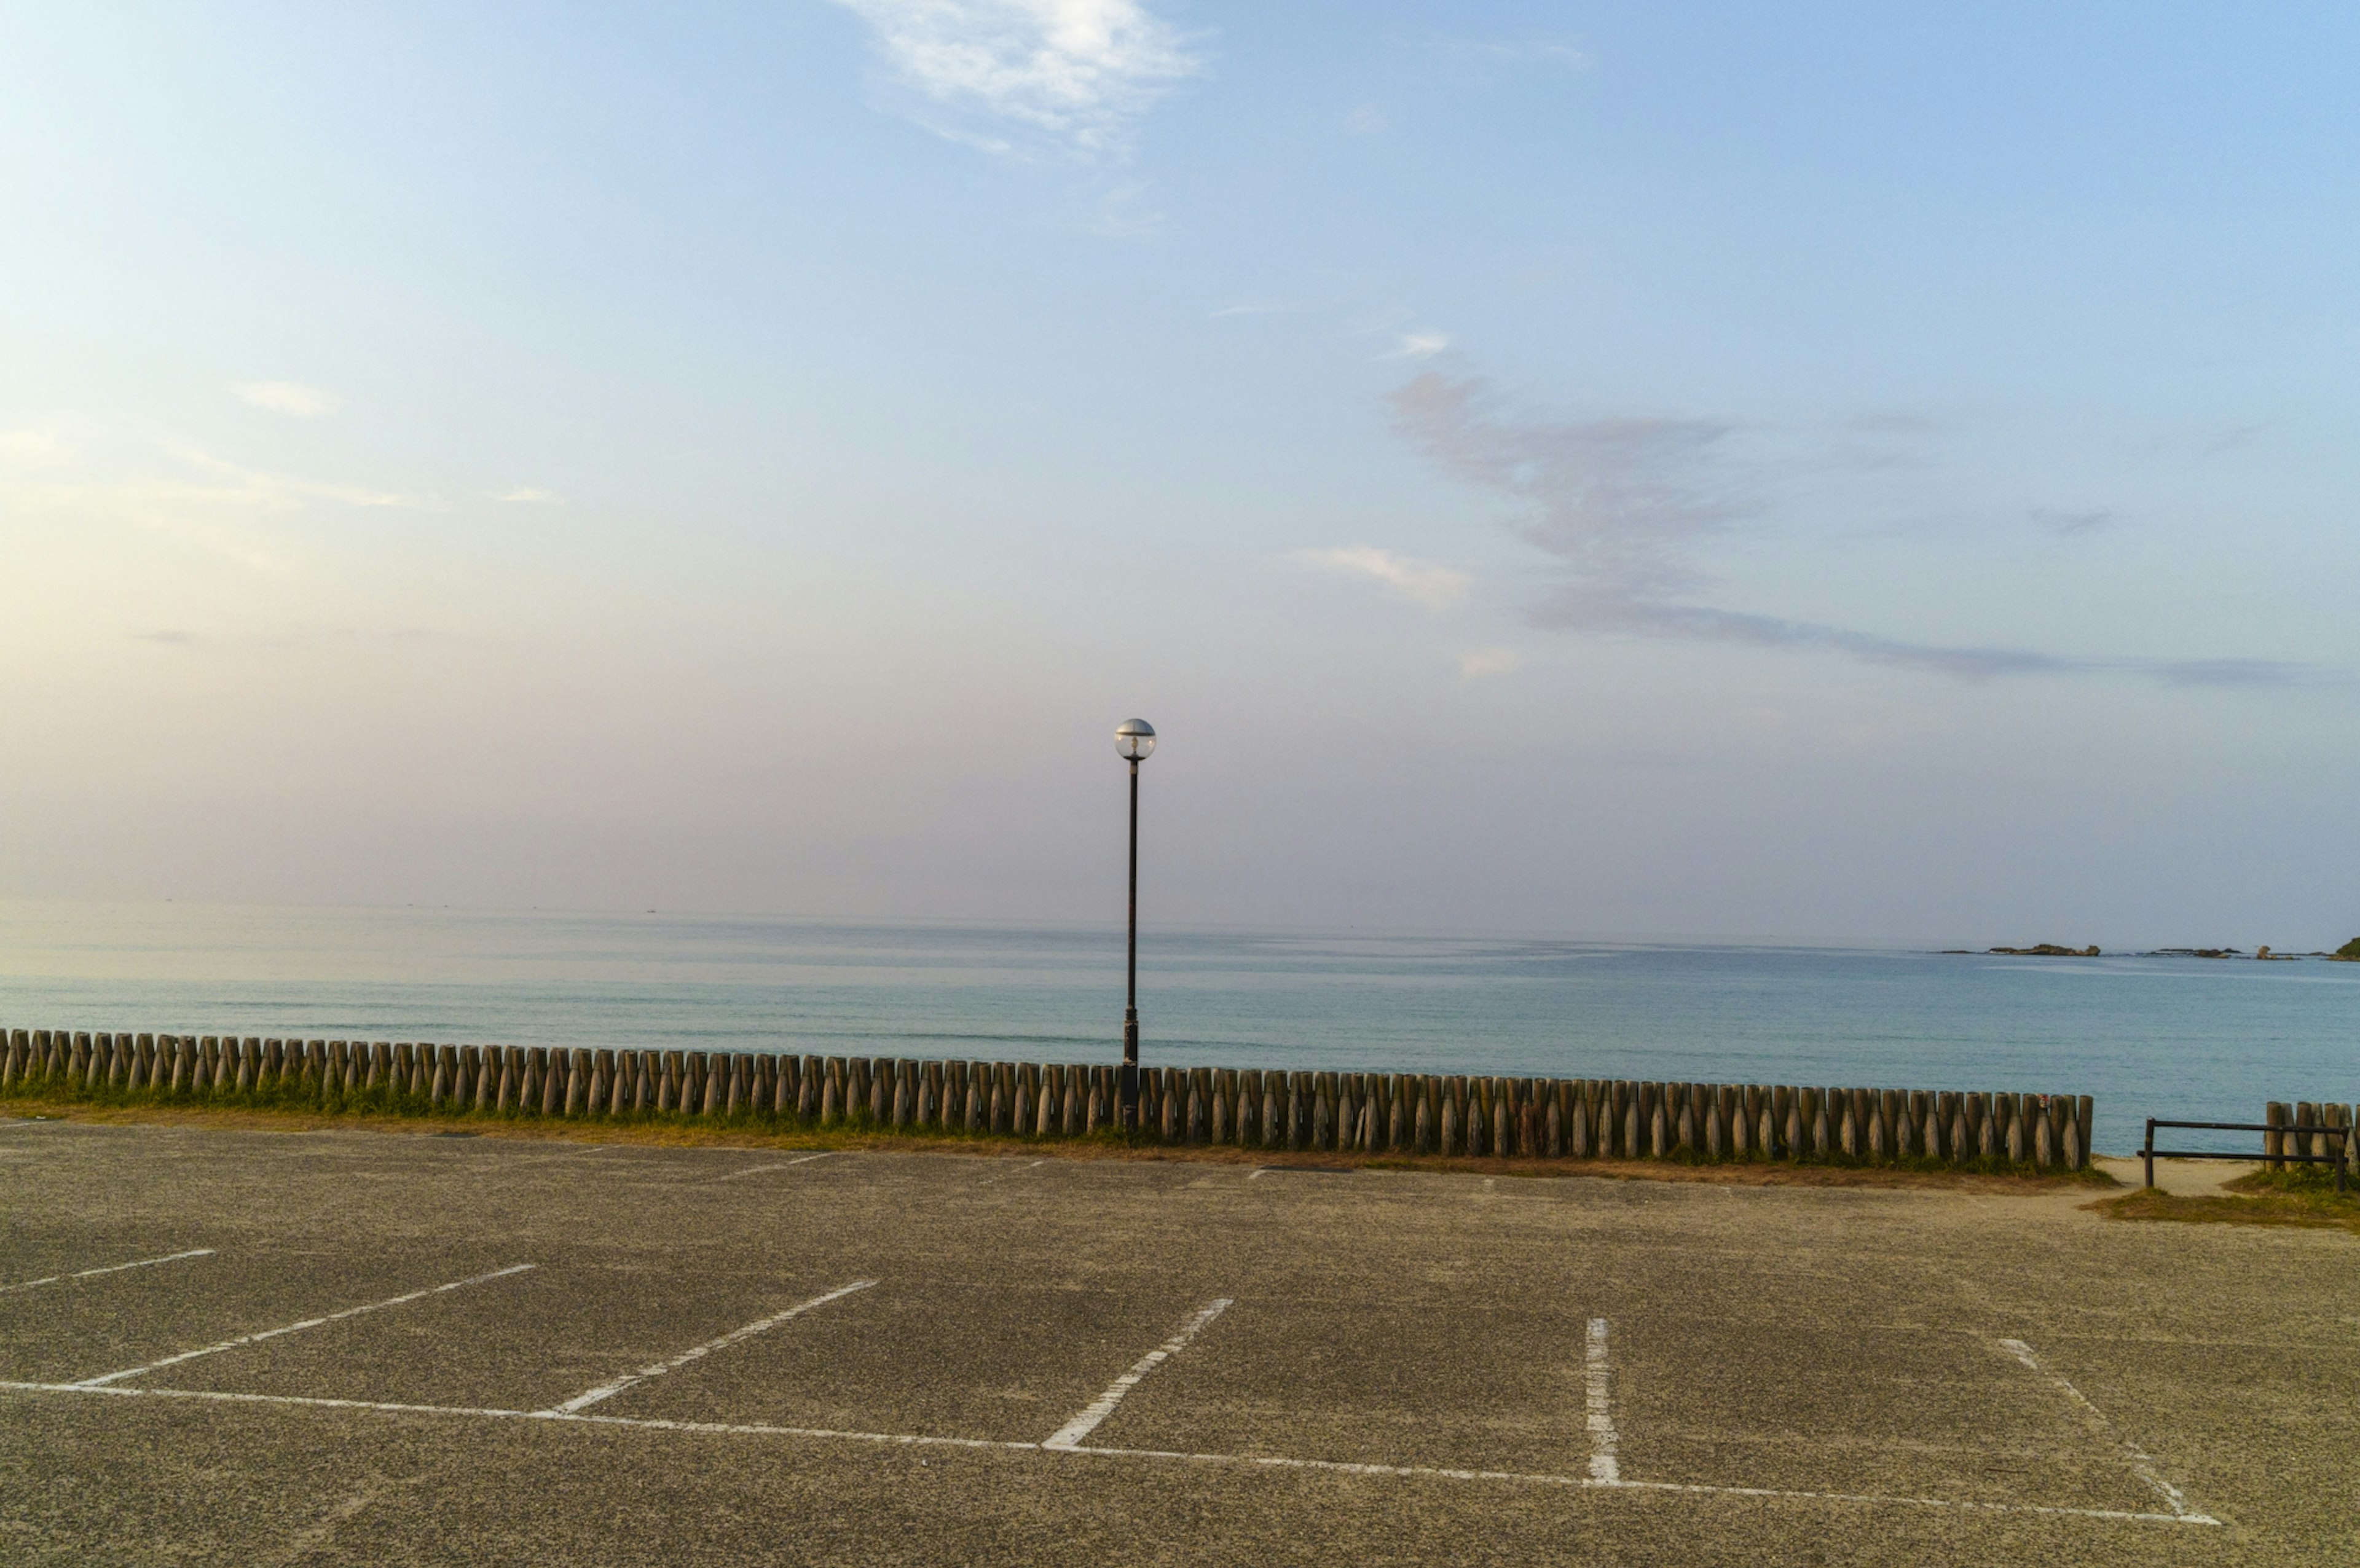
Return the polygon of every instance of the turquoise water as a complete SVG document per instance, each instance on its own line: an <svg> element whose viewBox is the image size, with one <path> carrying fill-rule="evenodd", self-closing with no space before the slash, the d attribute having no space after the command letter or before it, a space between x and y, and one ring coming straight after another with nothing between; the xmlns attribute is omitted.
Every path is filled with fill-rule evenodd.
<svg viewBox="0 0 2360 1568"><path fill-rule="evenodd" d="M2135 1148L2144 1116L2256 1120L2266 1099L2360 1100L2360 965L2131 957L2038 960L1870 950L1630 943L1343 931L1149 931L1142 939L1142 1055L1172 1063L2067 1092L2094 1094L2101 1150ZM821 923L767 919L390 910L288 910L0 903L0 1025L561 1045L657 1045L886 1055L1109 1062L1119 1051L1123 960L1121 930Z"/></svg>

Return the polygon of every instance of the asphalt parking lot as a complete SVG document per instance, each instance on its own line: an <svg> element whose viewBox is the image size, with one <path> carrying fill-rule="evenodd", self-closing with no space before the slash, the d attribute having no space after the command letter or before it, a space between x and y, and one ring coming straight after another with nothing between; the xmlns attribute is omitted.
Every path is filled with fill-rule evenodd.
<svg viewBox="0 0 2360 1568"><path fill-rule="evenodd" d="M11 1562L205 1563L2301 1563L2360 1542L2360 1240L2338 1232L2109 1223L2085 1211L2086 1189L2025 1195L1369 1171L1329 1173L1170 1161L628 1147L503 1139L0 1123L0 1542Z"/></svg>

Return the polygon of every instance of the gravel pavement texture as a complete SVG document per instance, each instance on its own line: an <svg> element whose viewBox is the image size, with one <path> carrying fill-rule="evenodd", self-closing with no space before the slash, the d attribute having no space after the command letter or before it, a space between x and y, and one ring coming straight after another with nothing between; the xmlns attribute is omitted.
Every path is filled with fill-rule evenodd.
<svg viewBox="0 0 2360 1568"><path fill-rule="evenodd" d="M0 1560L31 1563L2311 1563L2360 1541L2360 1239L2334 1231L2113 1222L2088 1211L2088 1188L2010 1193L1252 1168L1159 1160L666 1148L374 1133L7 1121L0 1136Z"/></svg>

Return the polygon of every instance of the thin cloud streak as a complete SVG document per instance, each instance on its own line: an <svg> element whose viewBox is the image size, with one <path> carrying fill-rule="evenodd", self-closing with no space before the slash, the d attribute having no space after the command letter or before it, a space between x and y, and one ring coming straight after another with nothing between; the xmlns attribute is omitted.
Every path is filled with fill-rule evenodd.
<svg viewBox="0 0 2360 1568"><path fill-rule="evenodd" d="M1446 38L1435 40L1434 48L1459 57L1504 63L1536 63L1552 64L1578 71L1589 69L1594 62L1590 54L1571 45L1544 40L1516 41L1485 41Z"/></svg>
<svg viewBox="0 0 2360 1568"><path fill-rule="evenodd" d="M2030 516L2034 523L2050 532L2066 537L2100 531L2109 527L2115 520L2112 509L2097 508L2077 511L2065 511L2044 507L2035 509Z"/></svg>
<svg viewBox="0 0 2360 1568"><path fill-rule="evenodd" d="M1455 608L1465 603L1472 584L1471 575L1461 571L1370 545L1294 551L1294 560L1334 572L1376 582L1393 593L1437 612Z"/></svg>
<svg viewBox="0 0 2360 1568"><path fill-rule="evenodd" d="M1972 682L2009 675L2079 673L2107 668L2102 663L2004 647L1947 646L1914 643L1823 625L1708 606L1641 600L1612 593L1568 590L1535 609L1528 615L1534 625L1547 629L1596 629L1772 648L1818 648L1841 653L1869 663L1924 670Z"/></svg>
<svg viewBox="0 0 2360 1568"><path fill-rule="evenodd" d="M298 418L316 418L332 414L341 407L341 398L319 388L290 381L230 383L226 388L235 397L249 406Z"/></svg>
<svg viewBox="0 0 2360 1568"><path fill-rule="evenodd" d="M1382 357L1419 359L1429 358L1449 350L1451 340L1447 333L1426 331L1403 334L1396 350Z"/></svg>
<svg viewBox="0 0 2360 1568"><path fill-rule="evenodd" d="M435 498L293 475L248 466L169 434L117 430L93 420L60 414L36 431L71 427L78 440L70 447L60 441L27 444L33 462L0 463L0 510L31 522L92 521L133 526L217 556L262 575L284 577L296 573L306 552L300 522L322 504L361 509L430 509Z"/></svg>
<svg viewBox="0 0 2360 1568"><path fill-rule="evenodd" d="M1397 428L1440 469L1519 501L1530 515L1521 537L1566 565L1573 581L1527 613L1535 626L1776 648L1829 651L1873 665L1918 670L1972 683L2007 677L2124 673L2175 687L2278 687L2321 682L2325 677L2302 664L2252 659L2182 659L2080 657L1997 645L1944 645L1688 602L1702 583L1690 559L1695 549L1760 507L1745 479L1730 474L1720 454L1734 426L1710 419L1622 416L1576 421L1534 420L1509 413L1486 378L1426 372L1391 395ZM2098 529L2110 518L2102 512L2065 517L2065 533Z"/></svg>
<svg viewBox="0 0 2360 1568"><path fill-rule="evenodd" d="M1565 593L1530 612L1531 624L1548 629L1596 629L1775 648L1820 649L1838 652L1868 663L1926 671L1969 682L2024 675L2130 674L2173 687L2263 688L2340 683L2300 663L2251 659L2179 660L2133 658L2081 658L2005 647L1915 643L1819 624L1699 605L1642 602L1575 593Z"/></svg>

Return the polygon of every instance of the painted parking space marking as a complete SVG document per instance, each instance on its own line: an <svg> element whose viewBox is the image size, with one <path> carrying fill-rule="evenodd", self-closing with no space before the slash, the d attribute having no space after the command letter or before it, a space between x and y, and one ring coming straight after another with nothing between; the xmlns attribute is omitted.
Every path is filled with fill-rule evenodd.
<svg viewBox="0 0 2360 1568"><path fill-rule="evenodd" d="M741 1327L668 1359L599 1386L538 1414L572 1415L649 1379L657 1377L791 1320L818 1307L873 1286L875 1279L857 1280Z"/></svg>
<svg viewBox="0 0 2360 1568"><path fill-rule="evenodd" d="M231 1339L125 1370L73 1382L0 1381L0 1394L140 1399L458 1420L589 1423L622 1431L1037 1454L1061 1461L1223 1466L1245 1471L1305 1472L1402 1481L1557 1487L1594 1495L1652 1494L1826 1506L1946 1510L1958 1515L2034 1516L2152 1526L2220 1527L2223 1520L2192 1508L2146 1453L2123 1436L2077 1388L2052 1371L2023 1340L1998 1340L1998 1347L2052 1386L2092 1428L2104 1434L2161 1501L2161 1508L2082 1507L1867 1491L1859 1492L1629 1478L1622 1466L1608 1318L1581 1318L1584 1424L1588 1438L1586 1474L1365 1462L1282 1454L1089 1445L1088 1441L1142 1381L1188 1346L1235 1301L1218 1297L1200 1308L1050 1437L1037 1442L719 1421L639 1418L595 1409L639 1384L665 1375L878 1283L867 1279L843 1285L545 1409L515 1409L159 1388L126 1382L182 1362L523 1273L536 1265L520 1264ZM97 1273L212 1254L211 1248L86 1271Z"/></svg>
<svg viewBox="0 0 2360 1568"><path fill-rule="evenodd" d="M74 1387L95 1389L187 1361L405 1304L527 1271L536 1267L530 1263L520 1263L483 1274L278 1327L239 1336L157 1360L148 1364L79 1381Z"/></svg>
<svg viewBox="0 0 2360 1568"><path fill-rule="evenodd" d="M2029 1344L2018 1339L2004 1339L1997 1342L2002 1349L2059 1390L2096 1432L2114 1444L2135 1475L2155 1491L2173 1515L2195 1521L2204 1518L2191 1510L2181 1491L2160 1475L2152 1457L2117 1429L2111 1421L2069 1380L2042 1364Z"/></svg>
<svg viewBox="0 0 2360 1568"><path fill-rule="evenodd" d="M1045 1441L1043 1446L1054 1450L1071 1450L1112 1414L1129 1392L1159 1366L1184 1348L1209 1323L1235 1302L1230 1298L1216 1299L1193 1315L1171 1338L1147 1354L1097 1399Z"/></svg>
<svg viewBox="0 0 2360 1568"><path fill-rule="evenodd" d="M1895 1506L1983 1514L2070 1518L2164 1526L2218 1526L2221 1521L2205 1516L1879 1494L1623 1480L1604 1482L1584 1475L1352 1462L1275 1455L1249 1455L1164 1450L1053 1446L1046 1443L613 1416L594 1413L429 1405L205 1390L0 1381L0 1392L148 1399L288 1407L463 1419L586 1423L616 1429L706 1435L847 1442L879 1445L1025 1453L1083 1460L1179 1463L1265 1470L1310 1471L1367 1477L1558 1487L1606 1495L1660 1494L1867 1506Z"/></svg>
<svg viewBox="0 0 2360 1568"><path fill-rule="evenodd" d="M0 1293L29 1290L70 1279L88 1278L216 1255L213 1248L199 1248L169 1255L90 1269L1 1286Z"/></svg>
<svg viewBox="0 0 2360 1568"><path fill-rule="evenodd" d="M715 1179L716 1182L728 1181L759 1174L785 1170L831 1157L836 1151L824 1151L781 1162L750 1167L733 1171Z"/></svg>
<svg viewBox="0 0 2360 1568"><path fill-rule="evenodd" d="M1585 1424L1590 1438L1590 1477L1602 1485L1619 1482L1618 1436L1612 1418L1611 1396L1611 1365L1608 1350L1608 1321L1601 1316L1589 1319L1585 1346Z"/></svg>

